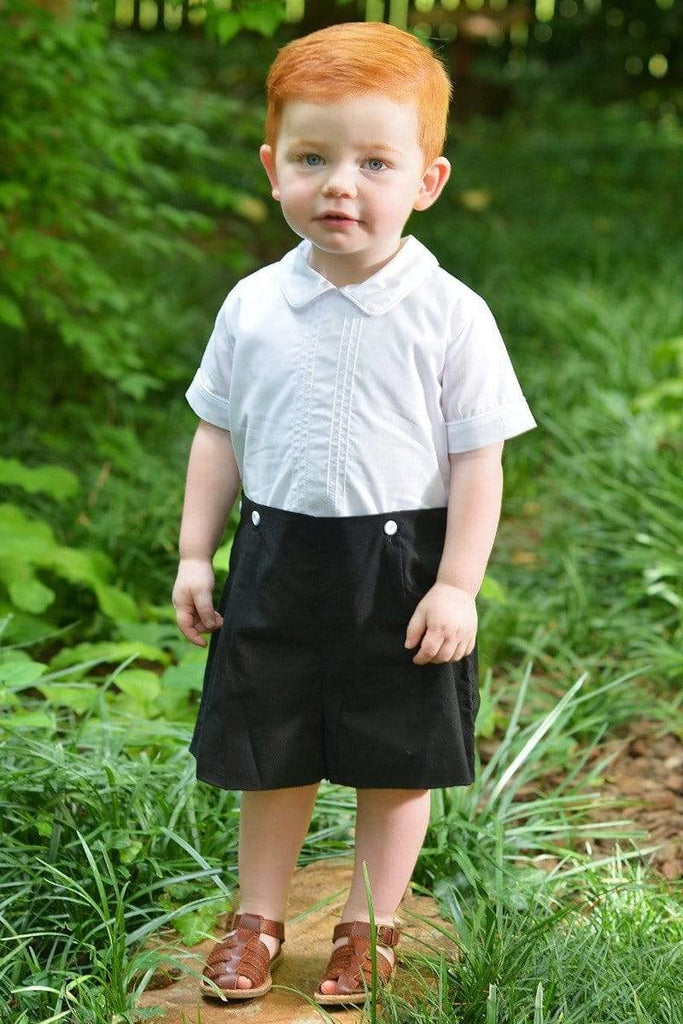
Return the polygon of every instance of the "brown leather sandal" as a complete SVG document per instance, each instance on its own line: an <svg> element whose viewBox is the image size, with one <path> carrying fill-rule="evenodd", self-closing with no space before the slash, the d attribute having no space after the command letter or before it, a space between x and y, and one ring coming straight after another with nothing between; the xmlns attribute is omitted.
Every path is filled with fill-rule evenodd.
<svg viewBox="0 0 683 1024"><path fill-rule="evenodd" d="M284 923L266 919L261 915L241 913L234 914L228 931L236 930L235 934L228 935L214 946L207 958L199 990L205 995L225 1001L231 999L250 999L267 993L273 985L270 969L281 957L282 945L285 940ZM257 937L261 932L280 939L281 945L272 958L266 944ZM253 987L245 989L236 987L239 975L250 978ZM212 988L207 979L213 982L221 991Z"/></svg>
<svg viewBox="0 0 683 1024"><path fill-rule="evenodd" d="M372 983L372 965L370 949L370 923L365 921L340 922L333 930L333 942L343 936L349 936L349 942L334 948L321 983L327 980L336 981L341 991L328 993L321 992L320 984L313 994L315 1000L322 1004L364 1003ZM378 996L389 989L396 969L378 947L377 957ZM377 925L377 945L396 946L400 936L400 930L397 926ZM367 982L367 990L363 983L363 977Z"/></svg>

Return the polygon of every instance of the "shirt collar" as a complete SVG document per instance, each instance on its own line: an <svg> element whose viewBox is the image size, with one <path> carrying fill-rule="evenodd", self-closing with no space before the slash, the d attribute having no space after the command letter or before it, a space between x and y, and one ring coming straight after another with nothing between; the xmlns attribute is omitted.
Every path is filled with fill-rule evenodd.
<svg viewBox="0 0 683 1024"><path fill-rule="evenodd" d="M313 247L311 241L304 238L297 246L284 255L281 261L280 284L287 300L293 307L298 307L327 292L333 290L347 297L366 314L374 315L384 313L419 285L428 273L439 264L437 258L414 235L408 235L397 253L374 274L361 283L349 284L338 288L309 265L308 259Z"/></svg>

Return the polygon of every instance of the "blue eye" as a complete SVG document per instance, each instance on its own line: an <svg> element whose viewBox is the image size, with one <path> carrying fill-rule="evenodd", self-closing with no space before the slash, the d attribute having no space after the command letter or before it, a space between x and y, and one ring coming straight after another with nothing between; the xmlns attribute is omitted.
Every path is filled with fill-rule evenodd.
<svg viewBox="0 0 683 1024"><path fill-rule="evenodd" d="M319 158L317 154L311 153L300 153L295 156L295 161L300 162L304 161L307 166L319 166L315 164L309 164L307 158L310 157Z"/></svg>

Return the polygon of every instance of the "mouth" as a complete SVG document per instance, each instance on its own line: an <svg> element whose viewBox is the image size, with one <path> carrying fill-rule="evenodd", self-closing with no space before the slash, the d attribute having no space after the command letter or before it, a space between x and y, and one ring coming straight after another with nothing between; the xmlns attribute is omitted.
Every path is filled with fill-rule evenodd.
<svg viewBox="0 0 683 1024"><path fill-rule="evenodd" d="M316 219L324 221L333 221L337 222L342 221L352 223L356 223L356 219L343 215L325 215Z"/></svg>

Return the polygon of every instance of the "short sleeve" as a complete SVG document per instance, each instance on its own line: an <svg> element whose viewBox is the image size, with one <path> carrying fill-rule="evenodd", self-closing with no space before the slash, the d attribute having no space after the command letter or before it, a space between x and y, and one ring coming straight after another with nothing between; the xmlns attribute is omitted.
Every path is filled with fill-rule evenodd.
<svg viewBox="0 0 683 1024"><path fill-rule="evenodd" d="M448 342L442 380L441 404L447 430L447 452L465 452L516 436L537 426L521 388L493 314L481 296L476 296L472 313L464 327Z"/></svg>
<svg viewBox="0 0 683 1024"><path fill-rule="evenodd" d="M238 283L230 292L218 312L212 332L207 343L199 366L185 396L191 408L202 419L226 430L230 430L230 403L229 399L234 349L236 315L238 302L237 295Z"/></svg>

